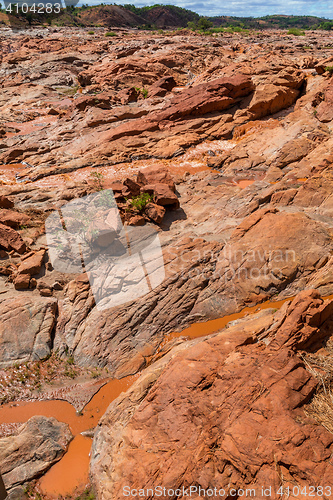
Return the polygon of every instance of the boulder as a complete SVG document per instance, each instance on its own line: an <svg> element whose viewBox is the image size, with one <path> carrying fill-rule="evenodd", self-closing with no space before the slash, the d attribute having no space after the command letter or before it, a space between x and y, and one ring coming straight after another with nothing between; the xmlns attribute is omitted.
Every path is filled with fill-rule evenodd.
<svg viewBox="0 0 333 500"><path fill-rule="evenodd" d="M247 108L247 112L251 117L251 119L258 119L277 112L290 106L294 103L300 94L300 91L294 88L285 86L279 86L269 83L260 85L257 87L253 97Z"/></svg>
<svg viewBox="0 0 333 500"><path fill-rule="evenodd" d="M88 241L94 245L98 245L100 247L104 248L109 246L113 242L117 235L116 230L110 225L106 221L100 220L96 220L91 223L87 231L87 237Z"/></svg>
<svg viewBox="0 0 333 500"><path fill-rule="evenodd" d="M277 86L283 86L296 89L300 89L304 81L305 81L305 77L303 72L299 70L295 70L294 68L286 68L278 73L272 80L272 83Z"/></svg>
<svg viewBox="0 0 333 500"><path fill-rule="evenodd" d="M26 246L22 238L18 232L12 228L0 223L0 247L8 251L13 250L21 254L25 252Z"/></svg>
<svg viewBox="0 0 333 500"><path fill-rule="evenodd" d="M28 274L17 274L14 279L14 286L16 290L25 290L29 288L30 282L30 275Z"/></svg>
<svg viewBox="0 0 333 500"><path fill-rule="evenodd" d="M128 189L129 191L132 196L138 196L140 193L140 185L136 182L133 180L129 178L127 178L124 180L124 184Z"/></svg>
<svg viewBox="0 0 333 500"><path fill-rule="evenodd" d="M147 167L139 171L137 175L137 182L141 187L146 185L157 184L165 184L175 193L175 185L173 180L167 168L163 166L158 167Z"/></svg>
<svg viewBox="0 0 333 500"><path fill-rule="evenodd" d="M30 220L30 217L25 214L6 209L4 209L0 211L0 224L3 224L16 229L23 225L27 224Z"/></svg>
<svg viewBox="0 0 333 500"><path fill-rule="evenodd" d="M167 184L158 183L154 184L144 185L141 189L141 193L148 193L154 196L154 202L158 205L165 206L169 206L176 209L180 207L179 201L176 194L171 190Z"/></svg>
<svg viewBox="0 0 333 500"><path fill-rule="evenodd" d="M61 458L67 450L68 445L73 437L67 424L59 422L54 418L49 418L42 416L34 416L19 428L17 435L6 437L0 439L0 470L7 490L31 480L37 477L48 470L51 466Z"/></svg>
<svg viewBox="0 0 333 500"><path fill-rule="evenodd" d="M166 211L164 207L156 204L154 203L148 203L145 208L145 214L154 222L158 224L160 224L162 221L164 217Z"/></svg>
<svg viewBox="0 0 333 500"><path fill-rule="evenodd" d="M42 266L45 254L45 251L46 250L42 249L37 252L22 261L18 268L18 273L21 274L29 274L30 276L39 274L40 271Z"/></svg>
<svg viewBox="0 0 333 500"><path fill-rule="evenodd" d="M141 215L135 215L129 218L128 225L131 226L141 226L145 225L146 221Z"/></svg>
<svg viewBox="0 0 333 500"><path fill-rule="evenodd" d="M109 185L110 189L112 189L114 193L121 193L124 188L124 184L123 183L118 181L114 181Z"/></svg>

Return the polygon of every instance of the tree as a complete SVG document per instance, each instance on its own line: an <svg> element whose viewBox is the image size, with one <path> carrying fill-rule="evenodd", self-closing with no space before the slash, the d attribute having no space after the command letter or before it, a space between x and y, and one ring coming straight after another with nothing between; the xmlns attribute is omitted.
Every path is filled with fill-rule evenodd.
<svg viewBox="0 0 333 500"><path fill-rule="evenodd" d="M213 26L213 23L206 18L204 17L202 17L198 22L198 24L197 25L199 30L206 31Z"/></svg>

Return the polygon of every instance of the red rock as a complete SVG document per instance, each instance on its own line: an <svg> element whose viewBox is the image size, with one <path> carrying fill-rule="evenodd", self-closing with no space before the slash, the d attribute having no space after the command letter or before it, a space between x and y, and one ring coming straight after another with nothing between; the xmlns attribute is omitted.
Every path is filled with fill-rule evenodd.
<svg viewBox="0 0 333 500"><path fill-rule="evenodd" d="M329 66L332 66L333 62L333 58L331 57L327 58L326 58L319 61L317 63L315 66L315 68L318 74L322 74L325 73L326 69L325 68Z"/></svg>
<svg viewBox="0 0 333 500"><path fill-rule="evenodd" d="M118 181L114 181L116 182L112 182L109 186L111 190L112 189L114 193L121 193L124 188L124 184Z"/></svg>
<svg viewBox="0 0 333 500"><path fill-rule="evenodd" d="M49 288L40 288L39 291L40 295L44 297L51 297L53 294L52 290Z"/></svg>
<svg viewBox="0 0 333 500"><path fill-rule="evenodd" d="M141 188L141 192L145 193L153 194L154 202L158 205L164 206L169 205L176 209L179 208L180 204L178 199L175 193L170 189L168 185L160 183L156 184L152 184L146 185Z"/></svg>
<svg viewBox="0 0 333 500"><path fill-rule="evenodd" d="M0 223L16 229L23 225L25 225L30 221L30 217L25 214L18 212L17 212L10 210L4 209L0 211Z"/></svg>
<svg viewBox="0 0 333 500"><path fill-rule="evenodd" d="M324 94L324 100L319 104L317 108L317 112L316 116L318 120L324 123L329 122L333 120L333 78L331 78L327 87Z"/></svg>
<svg viewBox="0 0 333 500"><path fill-rule="evenodd" d="M146 221L145 221L144 217L143 217L139 215L135 215L129 218L128 225L131 226L141 226L145 225Z"/></svg>
<svg viewBox="0 0 333 500"><path fill-rule="evenodd" d="M14 206L14 202L7 198L6 196L0 195L0 208L8 209L13 207Z"/></svg>
<svg viewBox="0 0 333 500"><path fill-rule="evenodd" d="M56 116L60 114L61 112L58 110L52 107L48 110L47 114L49 115L53 115Z"/></svg>
<svg viewBox="0 0 333 500"><path fill-rule="evenodd" d="M25 274L34 275L39 274L40 271L42 266L45 253L45 249L42 249L24 260L23 260L18 268L18 273L21 274Z"/></svg>
<svg viewBox="0 0 333 500"><path fill-rule="evenodd" d="M6 276L10 276L12 273L13 275L14 269L9 266L0 266L0 274Z"/></svg>
<svg viewBox="0 0 333 500"><path fill-rule="evenodd" d="M14 250L20 254L24 253L26 249L26 246L19 233L14 229L4 225L0 223L0 246L6 250Z"/></svg>
<svg viewBox="0 0 333 500"><path fill-rule="evenodd" d="M250 103L247 109L247 114L256 119L261 118L270 114L273 114L292 105L296 100L300 94L299 90L289 87L282 86L277 86L273 84L264 84L259 86L258 86Z"/></svg>
<svg viewBox="0 0 333 500"><path fill-rule="evenodd" d="M166 211L164 207L153 203L148 203L145 208L145 214L153 221L159 225L162 221L164 217Z"/></svg>
<svg viewBox="0 0 333 500"><path fill-rule="evenodd" d="M166 93L170 91L177 85L176 82L172 76L166 76L162 78L161 78L154 83L154 84L150 86L148 94L148 97L154 97L159 96L163 97Z"/></svg>
<svg viewBox="0 0 333 500"><path fill-rule="evenodd" d="M14 281L14 285L16 290L22 290L27 289L29 288L30 280L30 275L28 274L19 274L15 277Z"/></svg>
<svg viewBox="0 0 333 500"><path fill-rule="evenodd" d="M188 116L199 116L214 112L225 110L233 106L238 98L248 96L254 89L254 85L249 77L242 75L238 75L230 78L222 78L187 89L176 95L165 106L161 111L152 112L146 117L129 121L119 125L114 128L105 136L105 140L111 142L115 140L138 135L159 130L163 125Z"/></svg>
<svg viewBox="0 0 333 500"><path fill-rule="evenodd" d="M74 103L74 107L82 111L89 107L96 107L104 109L110 109L111 105L110 100L111 100L111 96L104 93L102 94L97 94L93 96L89 95L82 95L75 99Z"/></svg>
<svg viewBox="0 0 333 500"><path fill-rule="evenodd" d="M134 196L138 196L140 193L140 185L131 179L130 178L126 178L124 181L124 185L129 189L130 193Z"/></svg>
<svg viewBox="0 0 333 500"><path fill-rule="evenodd" d="M295 327L299 330L314 322L310 335L314 341L326 324L326 334L330 335L332 323L332 302L328 313L319 320L319 314L323 309L323 302L314 291L310 291L297 297L292 304L288 303L274 315L268 311L243 319L214 335L177 346L163 358L143 372L140 379L125 393L111 404L96 430L92 449L91 475L99 500L122 499L125 485L131 489L152 488L160 484L169 489L187 489L192 485L205 490L252 490L252 497L263 499L262 488L272 488L272 494L267 493L267 497L276 500L280 497L277 492L281 485L298 485L309 490L310 485L332 484L333 478L331 459L333 448L333 435L322 425L307 415L307 404L313 395L318 383L297 354L298 338ZM200 498L226 498L228 496L201 492ZM285 335L283 343L278 346L269 341ZM286 334L290 325L293 329L288 342Z"/></svg>
<svg viewBox="0 0 333 500"><path fill-rule="evenodd" d="M131 87L127 89L122 89L122 90L118 92L117 96L121 103L122 104L127 104L131 102L136 102L138 97L138 91L133 87Z"/></svg>
<svg viewBox="0 0 333 500"><path fill-rule="evenodd" d="M175 193L175 185L173 180L167 168L163 166L158 167L147 167L144 169L140 170L137 176L137 182L140 186L156 184L165 184Z"/></svg>
<svg viewBox="0 0 333 500"><path fill-rule="evenodd" d="M249 95L255 89L252 80L248 76L242 75L238 75L230 78L222 78L198 85L183 91L174 97L166 108L157 114L158 120L173 119L179 118L183 116L194 115L201 115L217 111L222 111L230 107L235 103L235 99Z"/></svg>
<svg viewBox="0 0 333 500"><path fill-rule="evenodd" d="M303 72L299 70L295 70L294 68L286 68L278 73L272 80L273 85L282 86L293 88L299 90L305 80L305 77Z"/></svg>

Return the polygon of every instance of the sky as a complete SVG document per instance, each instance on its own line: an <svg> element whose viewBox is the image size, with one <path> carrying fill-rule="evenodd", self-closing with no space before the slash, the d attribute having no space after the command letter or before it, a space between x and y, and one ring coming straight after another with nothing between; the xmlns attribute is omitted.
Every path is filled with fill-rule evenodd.
<svg viewBox="0 0 333 500"><path fill-rule="evenodd" d="M191 0L128 0L121 1L114 0L114 3L122 4L131 3L138 7L159 3L176 5L196 12L201 15L213 16L222 15L258 17L271 14L307 15L311 15L333 19L333 1L319 0L231 0L223 2L216 0L201 1ZM90 5L100 4L101 2L108 3L113 3L106 0L82 0Z"/></svg>

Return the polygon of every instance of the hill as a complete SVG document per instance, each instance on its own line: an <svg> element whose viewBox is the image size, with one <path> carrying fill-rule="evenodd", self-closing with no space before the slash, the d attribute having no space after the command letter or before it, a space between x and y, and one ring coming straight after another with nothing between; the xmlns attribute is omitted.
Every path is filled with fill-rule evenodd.
<svg viewBox="0 0 333 500"><path fill-rule="evenodd" d="M249 17L243 17L221 16L209 17L208 19L213 23L214 27L220 27L237 26L249 29L288 29L292 28L307 29L317 29L328 20L327 19L311 16L272 15L257 18Z"/></svg>
<svg viewBox="0 0 333 500"><path fill-rule="evenodd" d="M114 27L135 27L143 29L178 28L187 27L190 22L193 28L201 19L206 19L215 27L238 27L248 29L288 29L292 28L307 29L332 29L333 23L326 19L313 16L303 16L273 15L256 18L250 17L216 16L207 18L189 10L172 5L157 4L139 8L131 4L121 5L107 5L103 4L95 6L83 5L79 7L68 6L56 15L47 14L43 15L30 13L26 14L21 13L8 16L7 21L0 19L1 24L9 23L16 26L29 24L31 25L48 23L60 26L78 26L87 27L91 26ZM2 10L2 15L6 11Z"/></svg>

